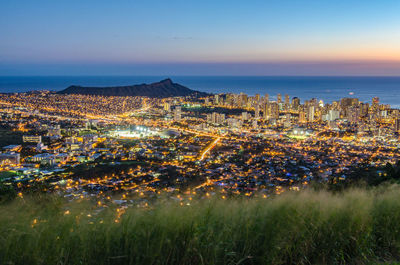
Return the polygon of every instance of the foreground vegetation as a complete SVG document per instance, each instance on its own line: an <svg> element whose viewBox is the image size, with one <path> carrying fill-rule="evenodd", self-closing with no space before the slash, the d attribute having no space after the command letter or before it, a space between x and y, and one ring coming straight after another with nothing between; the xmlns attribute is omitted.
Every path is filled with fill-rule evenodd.
<svg viewBox="0 0 400 265"><path fill-rule="evenodd" d="M102 207L89 201L67 202L57 197L43 197L20 198L0 205L0 264L364 264L392 262L400 259L400 186L379 187L369 190L350 190L336 194L325 192L307 191L283 195L267 199L202 200L183 206L178 203L165 200L152 207L120 209L109 207Z"/></svg>

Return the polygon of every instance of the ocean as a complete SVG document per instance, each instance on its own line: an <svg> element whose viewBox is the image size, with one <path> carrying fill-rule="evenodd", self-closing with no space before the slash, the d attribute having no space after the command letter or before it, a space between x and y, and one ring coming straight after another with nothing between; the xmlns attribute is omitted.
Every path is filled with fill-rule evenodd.
<svg viewBox="0 0 400 265"><path fill-rule="evenodd" d="M313 98L321 99L328 103L344 97L356 97L365 102L371 102L372 97L379 97L381 103L387 104L400 109L400 77L348 77L294 76L0 76L0 92L24 92L34 90L52 90L56 91L61 90L71 85L94 86L114 86L156 82L169 77L175 82L195 90L216 93L238 93L242 92L251 95L268 93L273 100L278 93L287 94L291 97L298 96L302 101Z"/></svg>

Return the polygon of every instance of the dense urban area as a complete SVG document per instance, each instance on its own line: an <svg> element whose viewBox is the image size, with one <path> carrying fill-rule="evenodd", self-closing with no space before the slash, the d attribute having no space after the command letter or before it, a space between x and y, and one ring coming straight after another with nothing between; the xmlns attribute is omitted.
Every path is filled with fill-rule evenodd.
<svg viewBox="0 0 400 265"><path fill-rule="evenodd" d="M378 168L389 164L396 164L399 157L400 111L380 103L377 97L372 98L372 103L365 103L356 98L343 98L330 104L314 98L303 102L298 98L277 94L272 101L268 94L249 96L245 94L219 94L200 97L184 97L162 98L73 95L62 95L48 91L36 91L25 93L0 94L0 146L0 180L3 186L12 187L20 198L33 190L57 193L71 200L94 197L99 205L111 204L146 206L157 197L170 198L184 205L189 205L192 199L197 198L243 196L264 198L290 190L301 190L312 182L323 183L339 183L361 168Z"/></svg>

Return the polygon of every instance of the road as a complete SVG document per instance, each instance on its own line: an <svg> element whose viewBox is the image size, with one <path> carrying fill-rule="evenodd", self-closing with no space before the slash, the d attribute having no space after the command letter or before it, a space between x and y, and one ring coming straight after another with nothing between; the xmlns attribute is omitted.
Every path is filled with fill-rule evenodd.
<svg viewBox="0 0 400 265"><path fill-rule="evenodd" d="M222 138L218 137L206 147L207 148L203 150L200 156L199 162L200 161L204 160L204 159L208 152L212 150L220 140Z"/></svg>

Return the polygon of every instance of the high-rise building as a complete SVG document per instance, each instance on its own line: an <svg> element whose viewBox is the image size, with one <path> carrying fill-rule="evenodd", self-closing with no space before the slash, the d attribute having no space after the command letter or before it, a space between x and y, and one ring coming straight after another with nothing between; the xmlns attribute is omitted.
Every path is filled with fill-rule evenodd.
<svg viewBox="0 0 400 265"><path fill-rule="evenodd" d="M225 114L220 114L217 121L220 125L221 124L225 123Z"/></svg>
<svg viewBox="0 0 400 265"><path fill-rule="evenodd" d="M340 118L340 112L336 110L329 110L328 115L328 120L331 121L335 121L335 120Z"/></svg>
<svg viewBox="0 0 400 265"><path fill-rule="evenodd" d="M394 128L396 132L400 132L400 119L398 118L395 119Z"/></svg>
<svg viewBox="0 0 400 265"><path fill-rule="evenodd" d="M378 97L374 97L372 100L372 104L371 109L372 109L372 113L375 114L378 112L379 108L379 99Z"/></svg>
<svg viewBox="0 0 400 265"><path fill-rule="evenodd" d="M220 97L217 93L214 97L215 104L218 105L220 102L219 103L220 99Z"/></svg>
<svg viewBox="0 0 400 265"><path fill-rule="evenodd" d="M282 102L282 97L280 93L278 93L277 96L277 102L278 104Z"/></svg>
<svg viewBox="0 0 400 265"><path fill-rule="evenodd" d="M207 117L207 122L215 124L223 124L225 121L225 114L220 114L216 112L211 113L213 114L208 114Z"/></svg>
<svg viewBox="0 0 400 265"><path fill-rule="evenodd" d="M268 103L269 101L269 95L267 92L264 97L265 103Z"/></svg>
<svg viewBox="0 0 400 265"><path fill-rule="evenodd" d="M212 123L212 114L207 114L206 118L207 116L207 123Z"/></svg>
<svg viewBox="0 0 400 265"><path fill-rule="evenodd" d="M278 119L279 117L279 107L278 103L274 102L273 102L269 105L269 109L270 117L274 119Z"/></svg>
<svg viewBox="0 0 400 265"><path fill-rule="evenodd" d="M355 106L359 104L359 100L356 98L342 98L340 102L341 108L344 110L348 108L348 107Z"/></svg>
<svg viewBox="0 0 400 265"><path fill-rule="evenodd" d="M213 112L211 116L211 122L213 123L217 123L217 117L218 113L214 112Z"/></svg>
<svg viewBox="0 0 400 265"><path fill-rule="evenodd" d="M296 111L299 109L300 103L300 99L297 97L293 97L292 102L292 109Z"/></svg>
<svg viewBox="0 0 400 265"><path fill-rule="evenodd" d="M255 107L255 119L259 119L260 117L260 109L259 104L256 104Z"/></svg>
<svg viewBox="0 0 400 265"><path fill-rule="evenodd" d="M263 113L263 118L264 120L268 120L268 117L270 113L269 112L269 102L267 102L264 104Z"/></svg>
<svg viewBox="0 0 400 265"><path fill-rule="evenodd" d="M313 106L309 106L308 111L308 113L307 118L308 122L313 122L315 119L315 107Z"/></svg>
<svg viewBox="0 0 400 265"><path fill-rule="evenodd" d="M396 110L392 110L392 112L391 116L395 118L399 118L400 117L400 113L398 109L394 109Z"/></svg>
<svg viewBox="0 0 400 265"><path fill-rule="evenodd" d="M360 115L364 117L367 117L368 115L369 104L367 103L360 103Z"/></svg>
<svg viewBox="0 0 400 265"><path fill-rule="evenodd" d="M285 106L285 110L289 110L290 106L290 98L288 94L285 94L285 103L284 101Z"/></svg>
<svg viewBox="0 0 400 265"><path fill-rule="evenodd" d="M353 123L357 123L359 121L360 111L359 107L357 106L353 106L349 108L348 107L347 113L347 117L348 121L352 122Z"/></svg>
<svg viewBox="0 0 400 265"><path fill-rule="evenodd" d="M299 115L299 123L305 123L306 121L306 114L304 110L302 110L304 109L300 110Z"/></svg>
<svg viewBox="0 0 400 265"><path fill-rule="evenodd" d="M181 119L181 106L176 106L174 110L174 120L176 121L180 121Z"/></svg>
<svg viewBox="0 0 400 265"><path fill-rule="evenodd" d="M171 106L169 102L164 102L164 109L165 111L170 112L171 110Z"/></svg>
<svg viewBox="0 0 400 265"><path fill-rule="evenodd" d="M247 107L248 103L248 96L246 94L242 93L240 93L240 106L243 107Z"/></svg>
<svg viewBox="0 0 400 265"><path fill-rule="evenodd" d="M340 105L338 101L333 101L332 104L332 109L337 110L341 109L339 107L339 105Z"/></svg>
<svg viewBox="0 0 400 265"><path fill-rule="evenodd" d="M248 118L248 113L246 112L242 112L242 118L243 120L247 120Z"/></svg>

